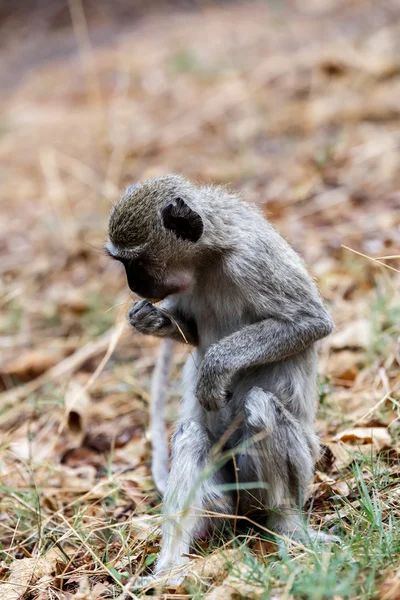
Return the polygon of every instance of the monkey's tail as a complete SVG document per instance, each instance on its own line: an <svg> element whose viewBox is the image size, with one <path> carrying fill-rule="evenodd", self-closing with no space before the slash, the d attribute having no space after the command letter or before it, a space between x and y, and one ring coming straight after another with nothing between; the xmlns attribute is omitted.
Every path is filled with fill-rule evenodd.
<svg viewBox="0 0 400 600"><path fill-rule="evenodd" d="M150 431L152 446L152 464L151 466L152 476L157 489L161 495L164 495L166 488L169 473L168 464L169 455L166 434L165 408L166 404L168 380L172 364L174 346L174 342L168 339L162 342L155 368L152 380L150 414Z"/></svg>

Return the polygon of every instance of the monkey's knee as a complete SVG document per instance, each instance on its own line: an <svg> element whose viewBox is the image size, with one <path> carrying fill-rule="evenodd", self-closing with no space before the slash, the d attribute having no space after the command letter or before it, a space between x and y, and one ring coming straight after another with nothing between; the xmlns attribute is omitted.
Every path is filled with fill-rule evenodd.
<svg viewBox="0 0 400 600"><path fill-rule="evenodd" d="M267 483L267 489L261 493L266 506L270 508L281 509L284 505L291 510L302 506L313 474L313 457L306 431L274 394L266 392L259 388L253 388L246 397L244 407L246 424L251 434L265 433L249 453L247 470L255 472L259 480ZM266 461L261 457L269 457Z"/></svg>
<svg viewBox="0 0 400 600"><path fill-rule="evenodd" d="M202 423L194 419L187 419L179 423L179 424L172 437L172 457L182 456L183 457L191 458L191 462L195 461L196 464L201 464L205 459L211 447L211 442L209 434L207 430Z"/></svg>
<svg viewBox="0 0 400 600"><path fill-rule="evenodd" d="M189 418L184 420L179 423L176 430L173 435L172 441L173 445L177 445L179 442L179 445L185 444L193 442L193 440L197 440L201 442L209 442L209 435L207 430L205 426L200 422L193 418Z"/></svg>
<svg viewBox="0 0 400 600"><path fill-rule="evenodd" d="M258 387L254 387L247 393L244 403L244 410L245 424L253 430L254 432L263 431L270 433L275 429L276 423L276 405L277 399L273 394Z"/></svg>

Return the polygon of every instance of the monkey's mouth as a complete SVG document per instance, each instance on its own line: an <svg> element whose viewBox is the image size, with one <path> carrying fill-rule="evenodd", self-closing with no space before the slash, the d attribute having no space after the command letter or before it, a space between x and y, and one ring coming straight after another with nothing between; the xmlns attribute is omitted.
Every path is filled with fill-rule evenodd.
<svg viewBox="0 0 400 600"><path fill-rule="evenodd" d="M174 285L176 286L161 287L155 286L135 286L134 289L130 288L134 293L144 299L149 299L153 303L158 302L163 300L169 296L176 294L183 293L188 289L189 285L181 286Z"/></svg>
<svg viewBox="0 0 400 600"><path fill-rule="evenodd" d="M149 279L136 277L132 277L130 272L127 273L128 284L132 292L145 299L154 298L162 300L171 295L185 293L189 288L193 281L193 274L188 271L182 271L170 274L165 276L161 282L153 279Z"/></svg>

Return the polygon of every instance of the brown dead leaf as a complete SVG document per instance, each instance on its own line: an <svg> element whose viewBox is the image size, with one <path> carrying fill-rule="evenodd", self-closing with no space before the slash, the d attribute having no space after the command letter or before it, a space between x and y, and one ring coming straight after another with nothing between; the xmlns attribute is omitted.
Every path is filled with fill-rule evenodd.
<svg viewBox="0 0 400 600"><path fill-rule="evenodd" d="M337 333L331 337L328 343L331 348L335 350L339 350L349 348L360 348L364 349L368 348L371 342L372 334L371 322L365 319L361 319L351 322Z"/></svg>
<svg viewBox="0 0 400 600"><path fill-rule="evenodd" d="M41 590L37 592L36 593L36 589L35 592L33 595L34 600L52 600L51 591L50 593L49 589L44 589L46 590ZM69 600L69 598L65 598L65 600Z"/></svg>
<svg viewBox="0 0 400 600"><path fill-rule="evenodd" d="M74 598L77 600L90 600L91 598L91 589L90 582L88 577L85 573L79 580L79 588L77 592L75 593Z"/></svg>
<svg viewBox="0 0 400 600"><path fill-rule="evenodd" d="M15 432L15 436L9 446L14 455L24 460L32 460L34 464L50 458L54 448L54 431L50 429L37 429L28 422L24 422ZM15 470L11 468L11 475L15 476Z"/></svg>
<svg viewBox="0 0 400 600"><path fill-rule="evenodd" d="M112 589L103 583L99 582L94 585L91 591L91 600L98 600L102 598L104 598L111 597L113 594Z"/></svg>
<svg viewBox="0 0 400 600"><path fill-rule="evenodd" d="M356 378L359 372L360 359L360 355L349 350L345 350L332 354L329 360L328 366L329 374L334 378L343 381L353 382Z"/></svg>
<svg viewBox="0 0 400 600"><path fill-rule="evenodd" d="M212 555L204 559L195 560L191 566L190 572L187 578L189 581L194 579L196 580L200 579L213 580L214 582L218 582L225 578L228 572L229 565L237 563L241 561L242 556L239 550L231 549Z"/></svg>
<svg viewBox="0 0 400 600"><path fill-rule="evenodd" d="M141 504L142 504L144 499L146 495L140 488L137 482L129 479L124 479L121 483L120 487L125 491L127 495L130 499L134 503L136 507Z"/></svg>
<svg viewBox="0 0 400 600"><path fill-rule="evenodd" d="M316 470L326 473L330 472L335 462L335 457L330 447L326 444L322 444L321 447L320 456L316 464Z"/></svg>
<svg viewBox="0 0 400 600"><path fill-rule="evenodd" d="M333 493L337 496L341 496L345 497L349 496L350 492L350 490L348 484L344 481L336 481L335 483L330 486Z"/></svg>
<svg viewBox="0 0 400 600"><path fill-rule="evenodd" d="M26 558L19 560L15 560L11 565L8 580L2 584L0 591L0 600L18 600L42 578L52 574L55 568L55 559L49 560L46 558Z"/></svg>
<svg viewBox="0 0 400 600"><path fill-rule="evenodd" d="M89 298L85 288L73 288L65 289L65 286L54 286L49 295L52 300L55 301L59 309L64 310L68 310L72 313L77 314L82 314L89 307Z"/></svg>
<svg viewBox="0 0 400 600"><path fill-rule="evenodd" d="M350 448L345 444L341 441L340 441L327 444L330 450L334 457L334 467L339 471L343 470L349 466L354 460L353 455Z"/></svg>
<svg viewBox="0 0 400 600"><path fill-rule="evenodd" d="M0 367L0 372L3 376L7 375L17 377L23 381L28 381L42 374L65 358L66 353L61 347L53 348L42 349L38 348L30 350L17 357L17 358L7 362Z"/></svg>
<svg viewBox="0 0 400 600"><path fill-rule="evenodd" d="M357 455L362 455L368 457L374 456L378 450L375 443L360 442L353 444L344 443L343 441L339 441L335 442L331 442L328 444L331 451L335 458L333 469L337 471L341 471L347 468L357 459Z"/></svg>
<svg viewBox="0 0 400 600"><path fill-rule="evenodd" d="M266 590L262 587L246 583L246 580L251 580L251 569L243 564L242 555L239 550L231 549L210 556L205 559L199 559L193 562L190 572L184 583L189 583L193 581L207 583L208 586L211 582L218 585L206 594L205 598L213 600L221 600L241 598L257 599L262 597ZM269 548L268 543L265 548L269 554L272 549L273 553L277 547ZM228 576L228 572L233 565L236 571Z"/></svg>
<svg viewBox="0 0 400 600"><path fill-rule="evenodd" d="M85 492L89 491L94 487L95 483L96 470L91 464L82 464L81 466L74 468L70 468L64 465L57 470L60 478L60 487L66 492L76 491L77 492Z"/></svg>
<svg viewBox="0 0 400 600"><path fill-rule="evenodd" d="M143 431L143 428L138 424L127 425L122 428L118 427L118 422L116 423L115 419L110 418L101 423L95 425L93 424L87 432L83 441L83 445L98 452L106 452L113 448L120 448L127 445L129 442L133 441L136 447L140 445Z"/></svg>
<svg viewBox="0 0 400 600"><path fill-rule="evenodd" d="M74 468L80 467L84 467L88 465L94 466L96 469L103 467L103 461L100 455L89 448L85 447L79 447L67 451L64 455L62 461L67 465Z"/></svg>
<svg viewBox="0 0 400 600"><path fill-rule="evenodd" d="M251 551L256 555L263 557L268 556L277 552L278 547L276 543L270 540L265 540L257 539Z"/></svg>
<svg viewBox="0 0 400 600"><path fill-rule="evenodd" d="M387 574L385 578L380 586L379 591L379 596L380 600L400 600L400 567L398 569Z"/></svg>
<svg viewBox="0 0 400 600"><path fill-rule="evenodd" d="M347 497L350 492L349 487L345 481L337 481L321 472L317 472L316 477L317 481L312 486L311 490L314 503L327 500L333 496L340 496Z"/></svg>
<svg viewBox="0 0 400 600"><path fill-rule="evenodd" d="M335 436L334 440L348 443L354 445L373 444L377 451L380 451L387 448L390 448L392 444L392 439L386 427L355 427L339 433Z"/></svg>
<svg viewBox="0 0 400 600"><path fill-rule="evenodd" d="M238 598L246 598L250 600L257 600L261 598L265 595L265 586L255 585L245 581L251 581L252 575L252 570L249 566L241 565L238 573L232 574L225 578L222 583L209 592L204 596L208 600L235 600Z"/></svg>

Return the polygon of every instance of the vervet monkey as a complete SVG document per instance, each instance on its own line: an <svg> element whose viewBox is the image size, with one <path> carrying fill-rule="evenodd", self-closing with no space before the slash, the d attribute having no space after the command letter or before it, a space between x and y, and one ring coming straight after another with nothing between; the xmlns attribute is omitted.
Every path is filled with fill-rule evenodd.
<svg viewBox="0 0 400 600"><path fill-rule="evenodd" d="M278 534L298 539L317 535L304 530L300 515L319 449L314 423L317 401L317 371L316 342L332 331L333 323L323 304L315 284L298 255L254 206L247 204L221 187L197 186L176 174L142 182L130 187L111 211L107 252L124 265L130 290L145 299L134 303L129 312L129 323L139 332L167 340L186 341L196 348L184 367L184 392L181 418L172 439L172 462L164 498L165 521L162 527L162 547L155 569L157 576L185 563L191 542L217 521L206 516L208 512L231 515L239 505L239 515L254 519ZM161 404L171 348L166 345L153 387ZM213 469L213 451L219 443L221 452L233 456ZM161 473L166 474L166 455L161 466ZM147 299L163 299L157 307Z"/></svg>

